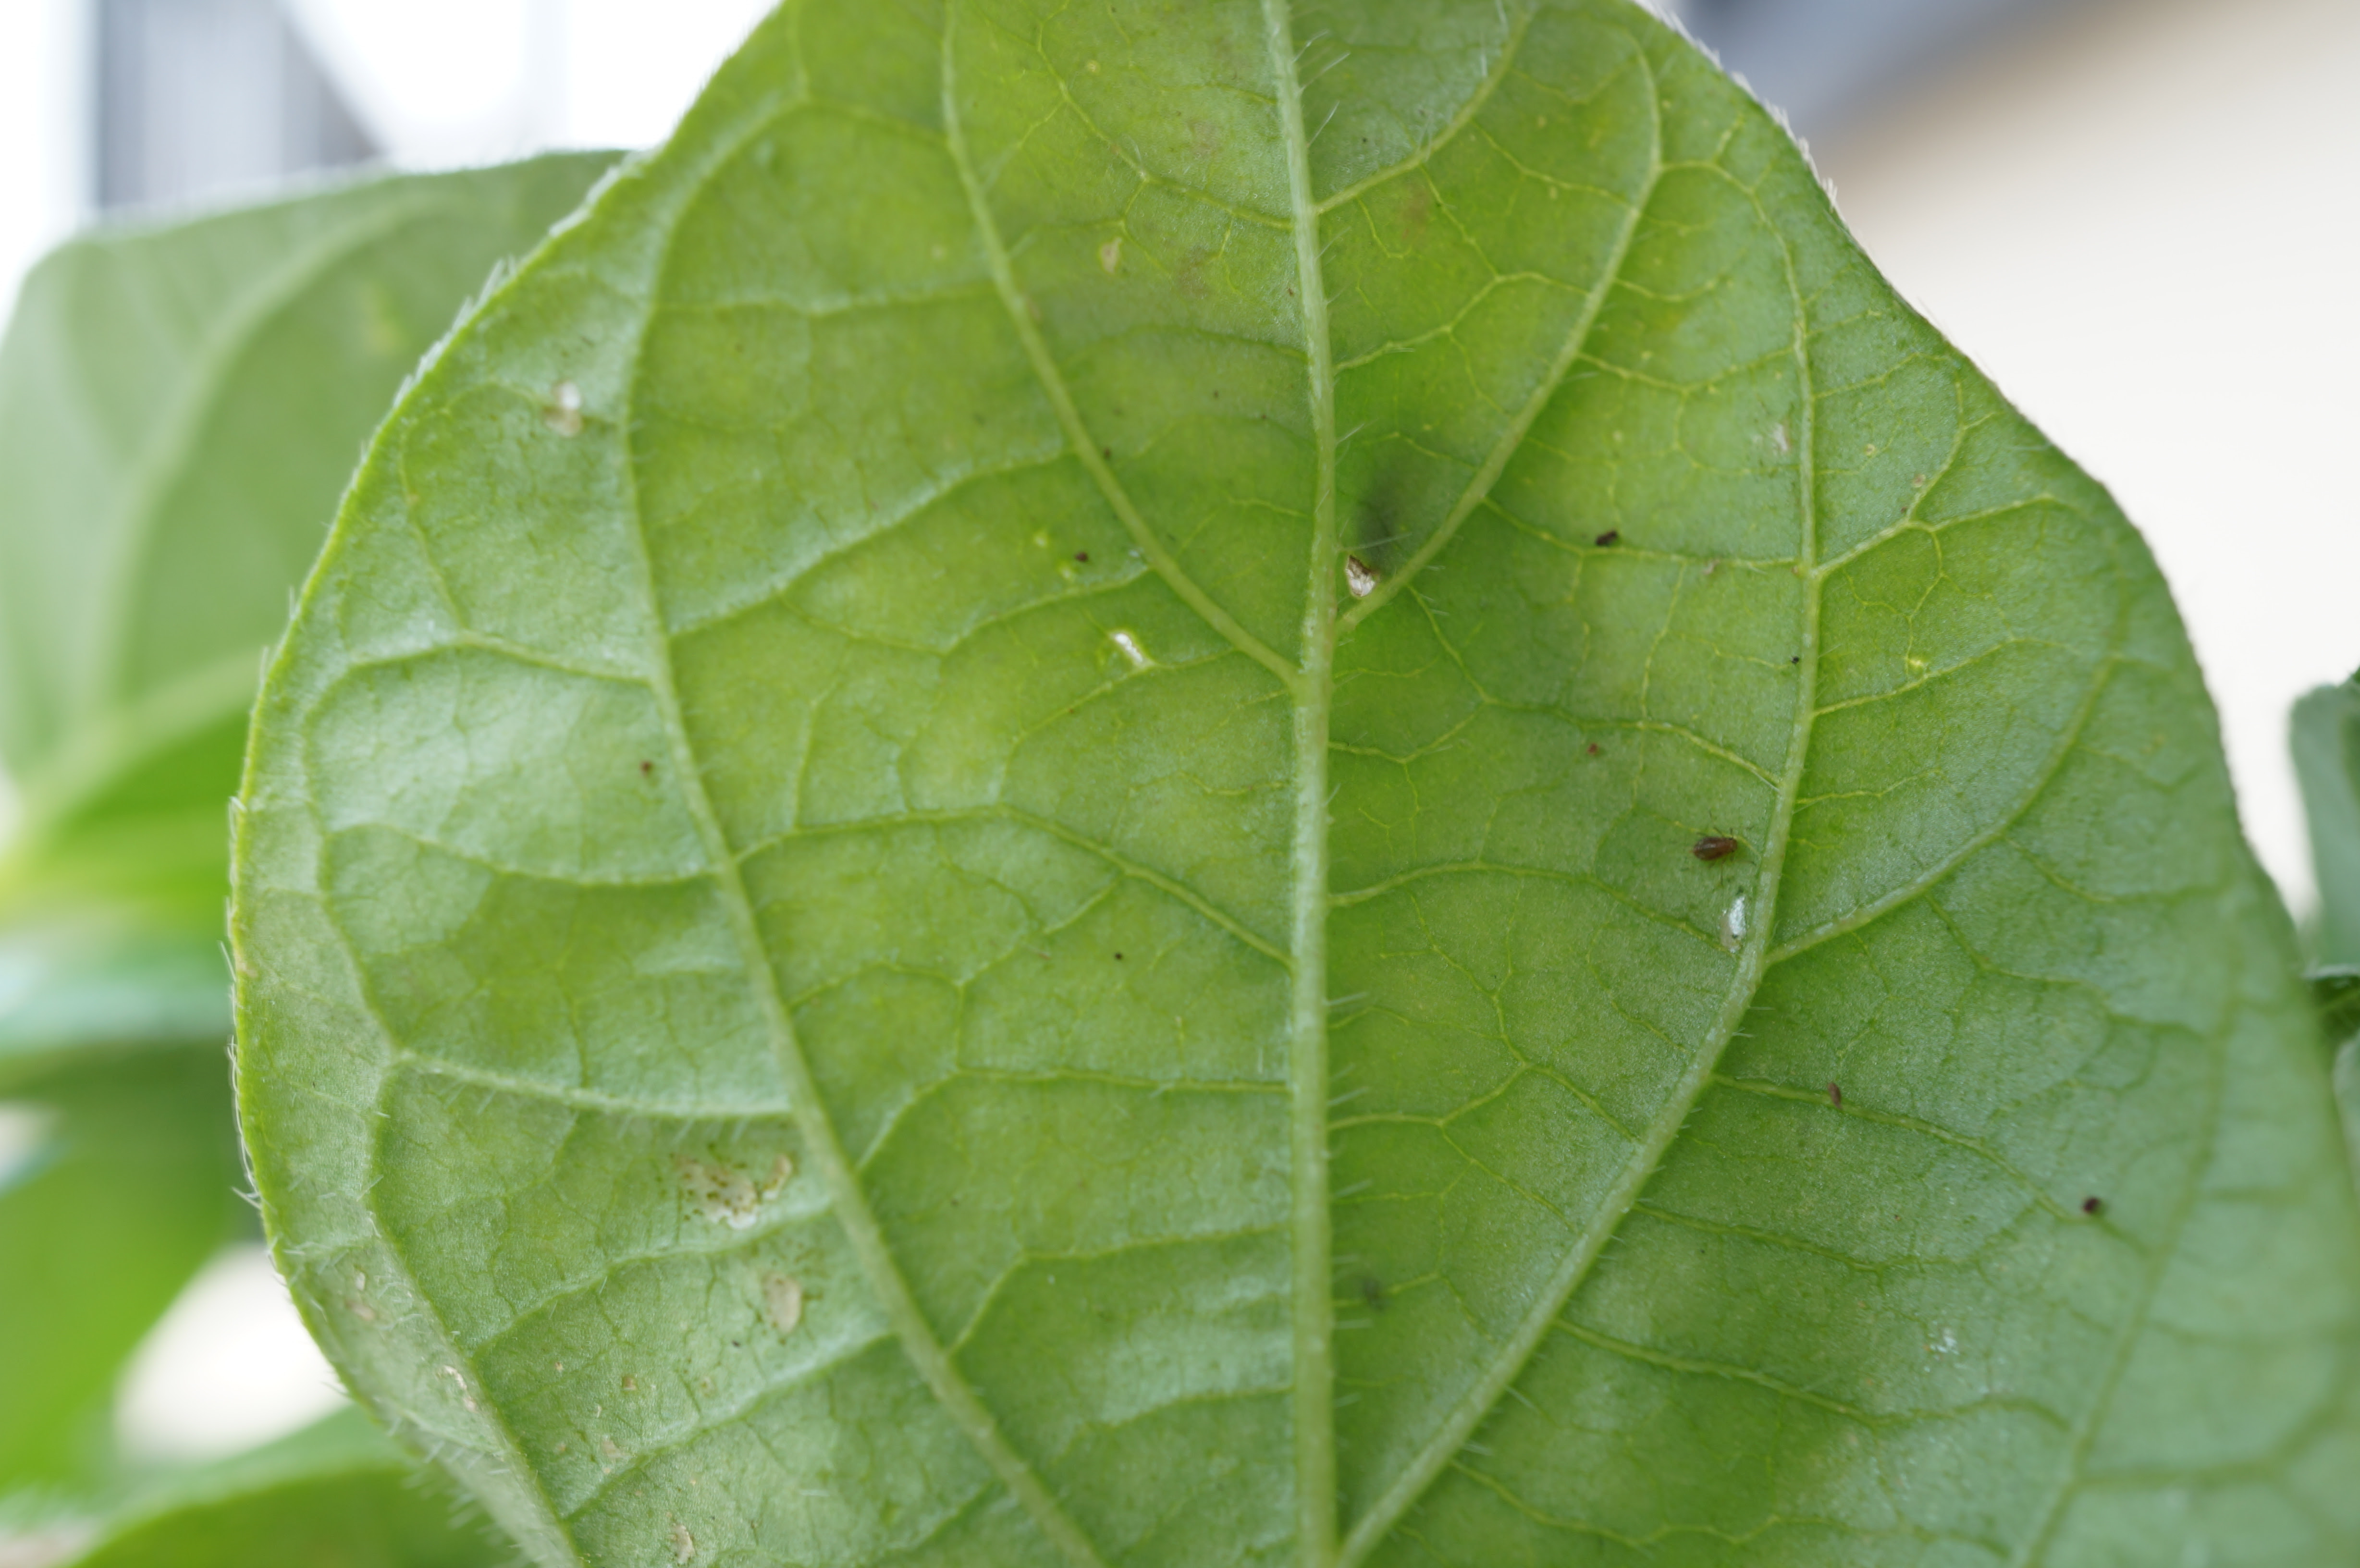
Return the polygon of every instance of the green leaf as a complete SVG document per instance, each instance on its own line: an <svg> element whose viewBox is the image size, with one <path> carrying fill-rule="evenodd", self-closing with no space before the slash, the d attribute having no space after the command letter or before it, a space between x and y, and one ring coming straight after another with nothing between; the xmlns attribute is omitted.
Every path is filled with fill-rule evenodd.
<svg viewBox="0 0 2360 1568"><path fill-rule="evenodd" d="M250 1218L236 1193L242 1178L229 1111L226 1064L215 1051L163 1050L119 1060L89 1062L50 1074L27 1090L52 1118L27 1161L0 1176L0 1489L26 1480L72 1481L103 1460L112 1396L124 1359L199 1268Z"/></svg>
<svg viewBox="0 0 2360 1568"><path fill-rule="evenodd" d="M2311 691L2295 705L2291 727L2292 750L2306 811L2320 898L2315 943L2319 962L2326 967L2360 970L2360 684L2348 681Z"/></svg>
<svg viewBox="0 0 2360 1568"><path fill-rule="evenodd" d="M93 1548L72 1560L72 1568L490 1568L513 1561L512 1550L458 1516L454 1501L355 1411L344 1411L258 1453L220 1465L111 1527Z"/></svg>
<svg viewBox="0 0 2360 1568"><path fill-rule="evenodd" d="M0 1477L74 1478L104 1455L107 1406L123 1358L199 1267L245 1218L221 1044L229 1024L220 915L226 890L226 812L261 658L332 515L351 459L417 361L500 256L526 249L611 160L585 155L464 175L377 180L169 228L104 233L60 248L29 278L0 355L0 755L25 791L25 822L0 858L0 1090L51 1107L48 1142L0 1197Z"/></svg>
<svg viewBox="0 0 2360 1568"><path fill-rule="evenodd" d="M314 556L352 463L403 379L499 258L525 250L577 201L611 157L573 155L461 175L379 180L171 227L101 233L61 247L31 274L0 354L0 756L23 792L25 822L0 860L0 1082L35 1069L49 1054L77 1045L224 1037L229 1024L219 945L226 873L225 803L234 790L262 652L283 626L290 594Z"/></svg>
<svg viewBox="0 0 2360 1568"><path fill-rule="evenodd" d="M2160 579L2116 509L1877 278L1775 122L1670 31L1620 0L1080 6L801 0L760 28L658 157L628 171L471 318L374 443L258 709L236 859L241 1099L268 1225L329 1354L546 1563L1280 1564L2328 1563L2360 1551L2360 1236L2287 921L2238 837L2209 703Z"/></svg>
<svg viewBox="0 0 2360 1568"><path fill-rule="evenodd" d="M2318 1008L2326 1038L2331 1045L2339 1044L2360 1031L2360 969L2344 964L2313 968L2309 975L2314 1002Z"/></svg>

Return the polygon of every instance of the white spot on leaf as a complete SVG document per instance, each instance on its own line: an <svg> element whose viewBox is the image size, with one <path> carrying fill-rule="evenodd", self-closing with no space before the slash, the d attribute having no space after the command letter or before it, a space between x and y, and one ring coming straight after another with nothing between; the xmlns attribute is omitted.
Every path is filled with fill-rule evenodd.
<svg viewBox="0 0 2360 1568"><path fill-rule="evenodd" d="M1781 454L1788 453L1790 447L1786 427L1784 421L1779 421L1773 426L1769 433L1769 441L1775 451Z"/></svg>
<svg viewBox="0 0 2360 1568"><path fill-rule="evenodd" d="M1735 898L1724 915L1720 934L1720 942L1725 951L1735 952L1741 947L1746 936L1748 926L1747 898L1742 894Z"/></svg>
<svg viewBox="0 0 2360 1568"><path fill-rule="evenodd" d="M1123 242L1121 236L1117 235L1098 248L1098 258L1102 269L1109 276L1115 275L1120 267Z"/></svg>
<svg viewBox="0 0 2360 1568"><path fill-rule="evenodd" d="M1376 572L1358 556L1348 555L1346 561L1346 574L1348 586L1352 596L1357 599L1368 597L1381 581Z"/></svg>
<svg viewBox="0 0 2360 1568"><path fill-rule="evenodd" d="M674 1520L670 1532L675 1563L684 1564L694 1561L696 1549L693 1536L683 1524Z"/></svg>
<svg viewBox="0 0 2360 1568"><path fill-rule="evenodd" d="M1120 628L1108 632L1109 638L1130 662L1133 670L1144 670L1153 663L1133 633Z"/></svg>
<svg viewBox="0 0 2360 1568"><path fill-rule="evenodd" d="M584 428L583 397L578 386L570 380L561 380L552 387L549 401L542 410L544 422L561 436L571 438L579 435Z"/></svg>
<svg viewBox="0 0 2360 1568"><path fill-rule="evenodd" d="M763 1279L764 1317L781 1335L792 1334L800 1323L804 1305L803 1290L799 1281L779 1274L770 1274Z"/></svg>

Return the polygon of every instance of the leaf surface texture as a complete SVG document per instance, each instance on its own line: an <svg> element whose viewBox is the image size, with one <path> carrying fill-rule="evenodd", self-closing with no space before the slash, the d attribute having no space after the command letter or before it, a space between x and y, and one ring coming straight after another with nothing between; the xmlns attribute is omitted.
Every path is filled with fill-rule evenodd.
<svg viewBox="0 0 2360 1568"><path fill-rule="evenodd" d="M2208 702L2154 564L2113 506L1877 278L1768 114L1633 5L809 4L766 22L659 156L623 176L471 319L378 437L264 694L237 851L242 1097L268 1218L321 1338L367 1399L452 1466L543 1563L930 1564L2145 1563L2197 1541L2220 1563L2321 1563L2355 1547L2356 1222L2285 921L2238 838Z"/></svg>

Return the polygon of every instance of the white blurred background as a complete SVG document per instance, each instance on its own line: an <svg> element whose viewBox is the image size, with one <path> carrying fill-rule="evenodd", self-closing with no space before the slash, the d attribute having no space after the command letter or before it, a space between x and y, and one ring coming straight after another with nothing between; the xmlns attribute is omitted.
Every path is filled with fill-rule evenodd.
<svg viewBox="0 0 2360 1568"><path fill-rule="evenodd" d="M2248 833L2298 913L2311 900L2311 878L2284 729L2295 696L2360 666L2360 4L2353 0L1687 0L1672 9L1796 123L1858 234L1895 282L2125 506L2170 576L2221 710ZM0 302L40 251L104 211L147 211L253 194L309 168L375 158L417 169L496 160L550 147L642 147L660 139L767 0L0 0ZM127 1442L156 1456L203 1457L292 1429L336 1397L258 1249L227 1255L196 1282L137 1360L120 1405Z"/></svg>

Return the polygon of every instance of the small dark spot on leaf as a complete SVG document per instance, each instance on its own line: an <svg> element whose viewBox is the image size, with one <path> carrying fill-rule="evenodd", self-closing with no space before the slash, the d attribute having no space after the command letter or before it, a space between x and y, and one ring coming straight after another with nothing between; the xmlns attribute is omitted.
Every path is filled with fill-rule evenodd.
<svg viewBox="0 0 2360 1568"><path fill-rule="evenodd" d="M1799 655L1790 657L1790 664L1799 664Z"/></svg>
<svg viewBox="0 0 2360 1568"><path fill-rule="evenodd" d="M639 765L639 769L642 777L651 777L654 769L654 763L650 760L642 759Z"/></svg>
<svg viewBox="0 0 2360 1568"><path fill-rule="evenodd" d="M1831 1106L1840 1109L1842 1105L1842 1094L1839 1085L1831 1080L1827 1086L1827 1091Z"/></svg>
<svg viewBox="0 0 2360 1568"><path fill-rule="evenodd" d="M1124 955L1120 952L1116 952L1112 954L1116 961L1121 961Z"/></svg>
<svg viewBox="0 0 2360 1568"><path fill-rule="evenodd" d="M1076 551L1074 556L1075 561L1087 564L1090 559L1087 551Z"/></svg>
<svg viewBox="0 0 2360 1568"><path fill-rule="evenodd" d="M2103 1203L2101 1198L2094 1196L2085 1197L2081 1206L2081 1212L2086 1215L2096 1215L2103 1209Z"/></svg>
<svg viewBox="0 0 2360 1568"><path fill-rule="evenodd" d="M1610 529L1596 536L1595 544L1601 548L1612 547L1619 542L1620 537L1619 529Z"/></svg>
<svg viewBox="0 0 2360 1568"><path fill-rule="evenodd" d="M1587 747L1587 755L1595 756L1600 755L1601 749L1599 744L1591 741Z"/></svg>
<svg viewBox="0 0 2360 1568"><path fill-rule="evenodd" d="M1109 462L1112 461L1114 455L1110 446L1102 446L1101 451L1103 459Z"/></svg>
<svg viewBox="0 0 2360 1568"><path fill-rule="evenodd" d="M1359 1282L1360 1294L1371 1309L1381 1312L1385 1309L1387 1302L1386 1293L1382 1281L1372 1276L1363 1276Z"/></svg>
<svg viewBox="0 0 2360 1568"><path fill-rule="evenodd" d="M1740 846L1739 840L1730 836L1708 834L1698 838L1691 847L1691 854L1700 861L1716 862L1734 854Z"/></svg>

